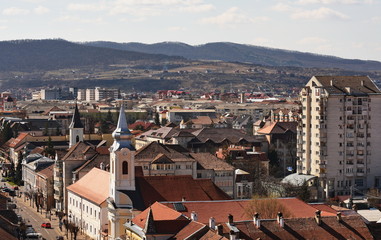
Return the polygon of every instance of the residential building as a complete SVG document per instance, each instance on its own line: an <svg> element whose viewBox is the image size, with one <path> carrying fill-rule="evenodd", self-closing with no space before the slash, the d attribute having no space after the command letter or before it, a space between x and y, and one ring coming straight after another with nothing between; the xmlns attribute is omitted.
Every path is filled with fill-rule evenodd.
<svg viewBox="0 0 381 240"><path fill-rule="evenodd" d="M40 96L42 100L52 100L61 99L61 89L57 88L53 88L51 89L41 89L40 92Z"/></svg>
<svg viewBox="0 0 381 240"><path fill-rule="evenodd" d="M112 89L96 87L94 91L94 100L97 101L108 99L116 99L120 98L120 90L118 89Z"/></svg>
<svg viewBox="0 0 381 240"><path fill-rule="evenodd" d="M319 177L318 199L324 199L338 195L350 194L353 189L364 190L374 187L381 188L381 162L379 158L381 150L378 146L381 141L381 91L369 77L363 76L313 76L299 94L302 107L302 119L298 133L297 152L299 158L297 169L298 173L315 175Z"/></svg>
<svg viewBox="0 0 381 240"><path fill-rule="evenodd" d="M95 89L87 89L86 88L85 93L86 98L84 100L88 102L95 101ZM79 92L78 93L79 95Z"/></svg>

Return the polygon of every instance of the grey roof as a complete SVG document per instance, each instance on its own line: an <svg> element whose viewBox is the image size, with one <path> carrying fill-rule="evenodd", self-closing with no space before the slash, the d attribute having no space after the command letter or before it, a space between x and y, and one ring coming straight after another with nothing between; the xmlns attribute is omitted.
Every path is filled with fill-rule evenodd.
<svg viewBox="0 0 381 240"><path fill-rule="evenodd" d="M131 137L132 135L128 128L126 117L123 104L122 104L120 109L118 121L116 128L112 134L114 141L112 148L115 150L123 148L127 148L133 151L135 150L135 149L131 142Z"/></svg>
<svg viewBox="0 0 381 240"><path fill-rule="evenodd" d="M304 182L310 181L311 179L316 178L317 178L317 176L304 174L294 173L292 174L291 174L282 179L281 183L288 183L296 186L300 186L304 184Z"/></svg>
<svg viewBox="0 0 381 240"><path fill-rule="evenodd" d="M330 94L362 95L367 94L380 94L381 92L380 90L370 78L366 76L314 76ZM349 94L346 88L350 88L351 92Z"/></svg>

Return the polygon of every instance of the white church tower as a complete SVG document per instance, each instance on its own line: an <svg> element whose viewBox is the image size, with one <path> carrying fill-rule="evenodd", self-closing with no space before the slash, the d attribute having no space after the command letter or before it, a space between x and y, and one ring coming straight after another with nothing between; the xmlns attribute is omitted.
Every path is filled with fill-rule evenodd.
<svg viewBox="0 0 381 240"><path fill-rule="evenodd" d="M84 128L81 122L78 107L76 103L75 109L72 120L71 124L69 126L69 148L81 141L83 141Z"/></svg>
<svg viewBox="0 0 381 240"><path fill-rule="evenodd" d="M135 182L135 165L134 163L135 149L131 141L132 135L128 128L123 104L120 110L119 117L116 129L112 134L114 141L113 145L110 148L110 189L108 201L109 234L109 239L112 240L124 234L123 225L131 214L132 207L132 203L128 196L121 191L136 191Z"/></svg>

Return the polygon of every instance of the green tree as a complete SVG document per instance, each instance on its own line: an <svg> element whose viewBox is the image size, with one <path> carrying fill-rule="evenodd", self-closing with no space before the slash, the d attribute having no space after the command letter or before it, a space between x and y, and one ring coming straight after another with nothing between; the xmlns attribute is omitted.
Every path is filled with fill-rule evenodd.
<svg viewBox="0 0 381 240"><path fill-rule="evenodd" d="M47 145L44 151L47 156L50 157L54 157L55 155L55 151L50 135L48 139Z"/></svg>
<svg viewBox="0 0 381 240"><path fill-rule="evenodd" d="M159 126L160 126L160 122L159 113L157 112L156 111L154 120L156 125Z"/></svg>
<svg viewBox="0 0 381 240"><path fill-rule="evenodd" d="M106 120L108 122L114 123L112 122L114 122L113 117L113 116L110 110L108 110L106 117L105 121Z"/></svg>
<svg viewBox="0 0 381 240"><path fill-rule="evenodd" d="M0 131L0 141L1 145L3 144L13 137L12 128L11 130L10 123L4 123Z"/></svg>
<svg viewBox="0 0 381 240"><path fill-rule="evenodd" d="M22 166L23 154L20 152L18 156L18 161L17 163L14 177L13 182L18 185L22 185Z"/></svg>

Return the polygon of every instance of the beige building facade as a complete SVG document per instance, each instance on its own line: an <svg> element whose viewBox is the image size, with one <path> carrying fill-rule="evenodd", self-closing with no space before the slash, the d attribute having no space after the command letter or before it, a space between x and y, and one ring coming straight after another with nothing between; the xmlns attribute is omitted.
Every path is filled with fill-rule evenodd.
<svg viewBox="0 0 381 240"><path fill-rule="evenodd" d="M301 91L300 96L302 107L302 118L298 131L297 149L298 154L297 173L316 175L319 179L318 192L318 199L324 199L340 195L347 195L374 187L381 188L381 148L377 146L381 141L381 91L368 76L313 76Z"/></svg>

